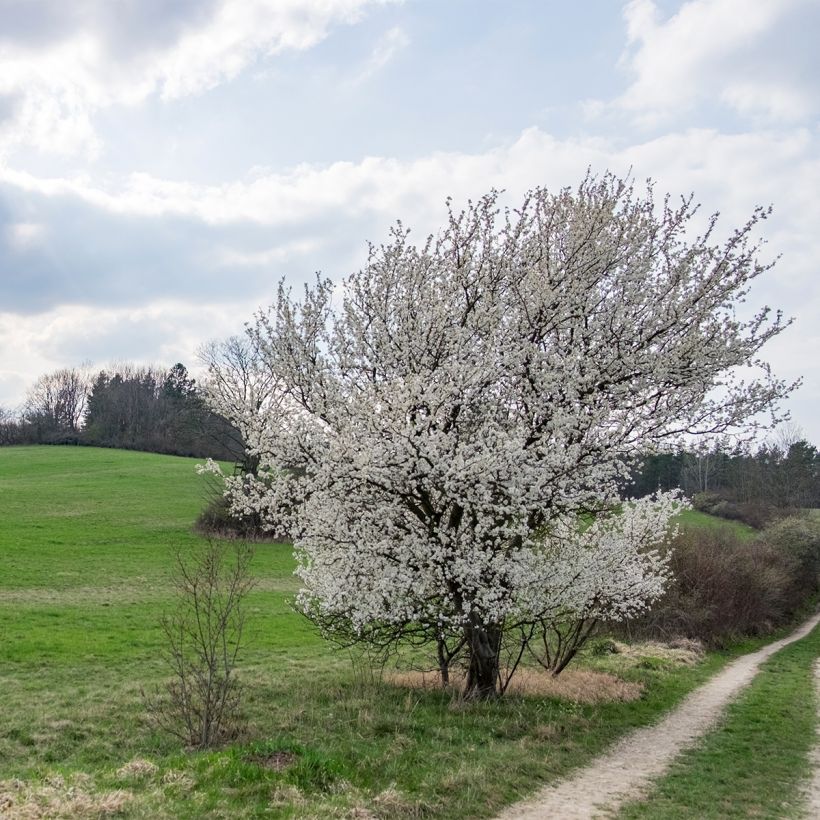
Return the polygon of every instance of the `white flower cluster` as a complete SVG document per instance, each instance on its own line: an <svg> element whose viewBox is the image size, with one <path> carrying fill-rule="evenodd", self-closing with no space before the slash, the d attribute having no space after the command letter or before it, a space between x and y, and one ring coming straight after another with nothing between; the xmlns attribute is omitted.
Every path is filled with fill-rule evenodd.
<svg viewBox="0 0 820 820"><path fill-rule="evenodd" d="M765 268L748 239L762 212L719 247L710 243L714 222L704 236L687 237L692 202L660 206L612 176L586 179L576 191L533 191L517 212L498 212L495 193L454 214L441 234L417 248L399 224L388 245L372 248L367 267L346 280L341 308L333 310L333 284L319 279L298 301L281 285L277 304L248 330L252 378L225 379L214 364L211 403L240 429L258 466L254 475L226 478L226 492L238 513L259 513L273 530L292 534L299 561L302 608L317 619L352 629L427 627L431 635L457 632L465 623L502 624L563 614L621 619L640 610L660 595L667 575L666 560L653 548L664 540L680 501L668 495L618 506L617 488L632 454L684 434L722 434L775 405L790 389L763 369L747 381L736 381L738 367L753 364L759 348L784 326L765 311L746 323L736 318L732 307Z"/></svg>
<svg viewBox="0 0 820 820"><path fill-rule="evenodd" d="M668 553L657 550L675 535L676 529L671 520L688 506L675 491L628 502L621 509L596 517L588 527L580 526L577 519L565 519L559 522L544 540L542 549L533 550L528 564L520 562L520 609L534 619L551 619L620 620L637 615L662 595L669 576Z"/></svg>

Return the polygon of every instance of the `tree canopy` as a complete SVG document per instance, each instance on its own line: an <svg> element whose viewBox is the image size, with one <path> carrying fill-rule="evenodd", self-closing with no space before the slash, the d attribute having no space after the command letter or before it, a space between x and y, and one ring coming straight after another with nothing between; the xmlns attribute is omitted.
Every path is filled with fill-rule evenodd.
<svg viewBox="0 0 820 820"><path fill-rule="evenodd" d="M345 281L338 306L333 283L320 278L297 299L281 284L276 303L249 327L249 338L274 385L272 402L213 402L241 431L260 467L255 475L227 478L226 490L237 513L262 515L271 529L291 535L299 555L302 609L334 635L387 645L405 638L432 642L444 667L453 657L464 657L468 694L486 698L505 688L503 650L510 647L510 667L552 629L579 629L601 617L618 618L649 605L662 591L666 564L659 551L678 503L667 494L624 505L617 492L635 452L680 438L752 428L790 389L757 360L758 350L785 326L780 316L764 309L745 321L734 312L753 280L768 269L751 234L767 213L760 209L722 244L715 243L716 216L699 235L693 232L693 200L655 202L651 186L640 196L629 182L607 175L586 178L576 190L534 189L516 210L502 210L495 192L450 215L445 229L417 247L399 223L387 244L371 247L367 265Z"/></svg>

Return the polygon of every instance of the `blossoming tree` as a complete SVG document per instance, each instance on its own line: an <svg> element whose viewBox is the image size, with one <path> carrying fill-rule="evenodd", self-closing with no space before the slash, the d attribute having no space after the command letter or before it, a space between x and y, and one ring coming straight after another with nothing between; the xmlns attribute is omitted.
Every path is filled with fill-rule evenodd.
<svg viewBox="0 0 820 820"><path fill-rule="evenodd" d="M385 645L408 638L436 645L443 675L454 654L465 658L467 695L492 697L506 686L501 645L513 645L511 668L540 635L546 648L541 662L559 672L596 618L621 618L641 610L662 594L667 569L661 550L678 502L667 495L625 504L618 499L617 487L633 454L683 435L713 435L755 424L753 416L774 409L789 389L755 359L761 346L785 326L780 316L765 309L744 322L733 311L754 278L768 269L749 235L766 213L759 210L723 244L714 243L715 217L701 235L692 235L692 200L660 204L612 175L586 178L576 190L533 190L516 211L499 210L496 192L450 215L446 228L417 248L399 223L386 246L372 247L366 267L346 280L338 301L332 283L320 279L297 300L280 284L277 303L248 329L255 349L275 382L275 402L214 404L241 429L259 468L257 475L226 478L226 492L237 513L260 513L272 530L292 535L304 587L297 599L302 610L329 631ZM570 623L565 649L548 643L548 629ZM756 367L744 381L742 367Z"/></svg>

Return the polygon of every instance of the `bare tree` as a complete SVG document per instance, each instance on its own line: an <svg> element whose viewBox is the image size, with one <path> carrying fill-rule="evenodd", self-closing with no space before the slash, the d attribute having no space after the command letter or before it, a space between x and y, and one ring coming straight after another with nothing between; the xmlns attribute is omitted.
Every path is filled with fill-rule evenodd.
<svg viewBox="0 0 820 820"><path fill-rule="evenodd" d="M199 553L188 557L177 551L174 583L177 595L177 608L172 614L164 616L161 623L166 641L166 657L174 675L163 691L153 696L144 695L149 718L154 724L176 736L192 747L207 748L234 737L238 733L241 689L234 673L243 635L244 621L243 600L254 585L249 568L252 555L252 547L209 540Z"/></svg>
<svg viewBox="0 0 820 820"><path fill-rule="evenodd" d="M719 439L712 442L702 442L684 456L681 479L681 486L689 494L710 492L719 484L723 474L727 453L725 442Z"/></svg>
<svg viewBox="0 0 820 820"><path fill-rule="evenodd" d="M19 422L14 413L5 407L0 406L0 446L19 443L20 439L20 427Z"/></svg>
<svg viewBox="0 0 820 820"><path fill-rule="evenodd" d="M233 438L229 445L243 455L242 471L255 474L258 465L258 458L246 452L247 432L244 422L247 417L247 407L253 407L257 415L269 412L277 403L277 397L281 395L279 382L253 338L247 335L241 337L234 336L222 341L211 341L199 349L198 358L207 368L208 375L204 385L206 400L212 409L232 425L224 431Z"/></svg>
<svg viewBox="0 0 820 820"><path fill-rule="evenodd" d="M71 368L63 368L41 376L28 391L23 411L23 417L26 422L42 426L46 432L63 433L75 433L81 428L90 386L90 378L85 369Z"/></svg>

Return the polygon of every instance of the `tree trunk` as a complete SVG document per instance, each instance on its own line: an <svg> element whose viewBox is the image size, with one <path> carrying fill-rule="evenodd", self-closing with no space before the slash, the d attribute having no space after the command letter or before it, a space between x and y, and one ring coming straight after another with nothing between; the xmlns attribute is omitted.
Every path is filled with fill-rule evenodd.
<svg viewBox="0 0 820 820"><path fill-rule="evenodd" d="M469 622L465 626L466 645L469 656L469 662L465 694L465 698L485 700L499 696L499 656L501 637L501 627L497 624L484 625L477 616L471 615Z"/></svg>
<svg viewBox="0 0 820 820"><path fill-rule="evenodd" d="M439 668L442 688L446 688L449 684L449 661L444 640L440 637L437 642L437 648Z"/></svg>

